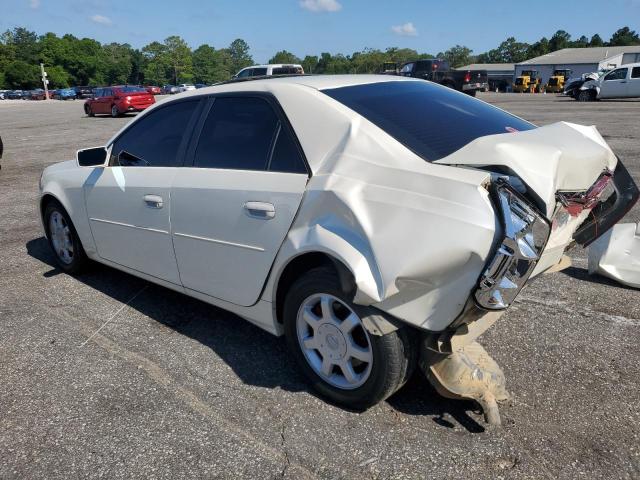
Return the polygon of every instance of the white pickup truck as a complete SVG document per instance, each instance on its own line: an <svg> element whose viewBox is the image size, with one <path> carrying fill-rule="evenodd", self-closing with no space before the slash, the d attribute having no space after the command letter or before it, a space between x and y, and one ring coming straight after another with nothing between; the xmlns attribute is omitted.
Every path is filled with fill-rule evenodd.
<svg viewBox="0 0 640 480"><path fill-rule="evenodd" d="M600 77L596 80L591 80L584 83L575 99L581 101L590 101L602 99L617 98L631 98L640 97L640 63L634 63L621 66Z"/></svg>

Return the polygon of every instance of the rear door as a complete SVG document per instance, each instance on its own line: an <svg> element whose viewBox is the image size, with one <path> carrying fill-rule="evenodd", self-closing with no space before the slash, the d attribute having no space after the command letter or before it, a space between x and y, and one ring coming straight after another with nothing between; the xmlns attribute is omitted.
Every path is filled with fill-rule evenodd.
<svg viewBox="0 0 640 480"><path fill-rule="evenodd" d="M245 306L253 305L258 299L276 254L290 227L305 191L308 175L302 152L284 115L273 97L261 95L234 96L219 96L211 100L210 110L201 122L199 138L193 143L188 156L192 166L180 169L176 175L171 193L172 205L171 219L174 246L183 287L223 300Z"/></svg>
<svg viewBox="0 0 640 480"><path fill-rule="evenodd" d="M628 97L640 97L640 66L636 66L631 68L631 74L628 85Z"/></svg>
<svg viewBox="0 0 640 480"><path fill-rule="evenodd" d="M614 70L605 75L600 86L600 98L622 98L627 96L628 86L628 73L629 69L625 67Z"/></svg>
<svg viewBox="0 0 640 480"><path fill-rule="evenodd" d="M118 264L175 284L180 285L179 277L170 233L171 189L173 179L183 162L188 137L192 131L200 101L196 98L172 103L155 110L134 123L119 136L111 146L109 166L95 170L83 187L91 231L100 257Z"/></svg>

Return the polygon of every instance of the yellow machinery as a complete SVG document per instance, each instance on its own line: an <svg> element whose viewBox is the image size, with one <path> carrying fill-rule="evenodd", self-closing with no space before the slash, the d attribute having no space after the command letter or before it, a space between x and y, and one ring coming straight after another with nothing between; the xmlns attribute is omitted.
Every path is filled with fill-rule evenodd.
<svg viewBox="0 0 640 480"><path fill-rule="evenodd" d="M526 92L531 93L539 93L542 91L542 87L541 80L538 76L538 72L534 70L524 70L515 80L513 87L513 92L524 93Z"/></svg>
<svg viewBox="0 0 640 480"><path fill-rule="evenodd" d="M550 78L545 88L547 92L558 93L563 92L566 80L571 76L572 70L568 69L555 69L553 74Z"/></svg>

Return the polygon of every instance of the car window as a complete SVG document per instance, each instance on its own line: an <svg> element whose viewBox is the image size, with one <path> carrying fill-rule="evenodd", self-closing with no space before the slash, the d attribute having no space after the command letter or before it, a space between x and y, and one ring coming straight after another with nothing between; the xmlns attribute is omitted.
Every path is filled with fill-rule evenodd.
<svg viewBox="0 0 640 480"><path fill-rule="evenodd" d="M409 64L404 65L400 71L402 73L411 73L413 69L414 64L413 63L409 63Z"/></svg>
<svg viewBox="0 0 640 480"><path fill-rule="evenodd" d="M272 171L292 173L308 173L304 161L294 140L284 127L280 127L277 138L269 164L268 169Z"/></svg>
<svg viewBox="0 0 640 480"><path fill-rule="evenodd" d="M434 161L449 155L477 138L488 135L534 129L534 125L504 111L469 96L439 85L422 81L393 81L367 84L323 90L324 93L350 108L370 121L427 161Z"/></svg>
<svg viewBox="0 0 640 480"><path fill-rule="evenodd" d="M128 167L133 166L173 167L179 166L178 151L188 124L198 104L198 100L173 103L155 110L142 118L125 131L114 143L111 153L110 164Z"/></svg>
<svg viewBox="0 0 640 480"><path fill-rule="evenodd" d="M640 67L634 67L632 70L631 78L640 78Z"/></svg>
<svg viewBox="0 0 640 480"><path fill-rule="evenodd" d="M607 75L604 80L607 81L624 79L627 77L627 73L628 69L626 68L621 68L613 71L608 74Z"/></svg>
<svg viewBox="0 0 640 480"><path fill-rule="evenodd" d="M118 89L121 93L126 93L147 92L147 90L141 87L131 86L126 86Z"/></svg>
<svg viewBox="0 0 640 480"><path fill-rule="evenodd" d="M260 76L267 75L267 68L254 68L253 71L252 75L255 76Z"/></svg>
<svg viewBox="0 0 640 480"><path fill-rule="evenodd" d="M242 78L246 77L251 76L252 69L244 69L246 70L242 70L238 75L238 78Z"/></svg>
<svg viewBox="0 0 640 480"><path fill-rule="evenodd" d="M202 129L195 152L194 166L200 168L209 168L251 170L262 170L266 169L274 138L278 128L279 120L272 108L266 100L254 97L222 97L216 99Z"/></svg>
<svg viewBox="0 0 640 480"><path fill-rule="evenodd" d="M94 91L94 95L96 98L101 97L102 97L102 89L97 89Z"/></svg>

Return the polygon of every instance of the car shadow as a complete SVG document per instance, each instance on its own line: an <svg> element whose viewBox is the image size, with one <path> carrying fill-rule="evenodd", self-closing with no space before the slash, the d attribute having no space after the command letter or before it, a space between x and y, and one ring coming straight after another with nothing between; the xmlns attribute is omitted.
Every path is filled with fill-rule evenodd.
<svg viewBox="0 0 640 480"><path fill-rule="evenodd" d="M560 272L574 279L602 285L634 291L638 291L635 288L627 286L607 277L597 274L589 274L588 269L572 266L565 269Z"/></svg>
<svg viewBox="0 0 640 480"><path fill-rule="evenodd" d="M141 290L145 285L153 286L128 305L151 319L208 347L231 368L245 384L271 389L279 388L292 392L304 391L325 401L312 390L293 362L283 338L275 337L232 313L179 293L101 264L96 263L88 272L74 277L78 281L124 304L130 300L132 293ZM484 431L483 427L470 417L467 412L478 410L477 405L473 402L450 400L439 395L420 372L416 373L407 385L387 401L392 408L406 414L416 416L430 416L435 423L446 428L455 428L454 424L443 417L447 414L470 432L477 433ZM27 254L53 268L42 275L47 278L65 273L56 266L54 257L45 238L41 236L26 243Z"/></svg>

